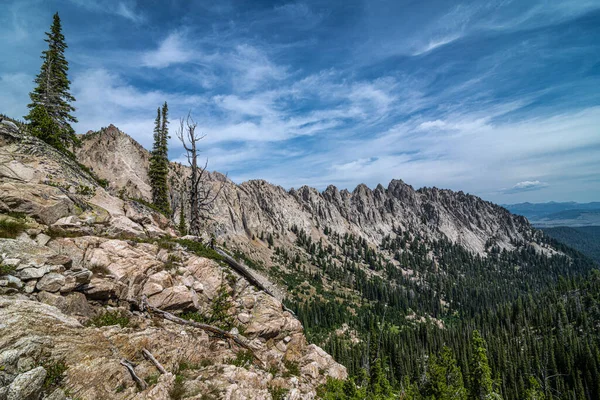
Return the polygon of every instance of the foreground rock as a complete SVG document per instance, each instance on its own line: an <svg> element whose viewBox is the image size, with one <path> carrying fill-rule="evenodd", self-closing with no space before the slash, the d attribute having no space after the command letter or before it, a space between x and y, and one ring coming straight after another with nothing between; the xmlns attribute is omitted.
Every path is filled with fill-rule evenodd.
<svg viewBox="0 0 600 400"><path fill-rule="evenodd" d="M0 243L0 399L157 399L184 398L271 399L274 392L285 393L289 399L311 399L327 377L346 378L346 370L319 348L307 343L300 323L278 300L259 290L225 264L190 252L172 239L175 234L172 222L139 202L117 196L117 188L124 182L103 182L69 158L11 126L3 124L0 128L0 218L9 221ZM140 310L141 298L146 298L149 305L176 315L224 329L226 334L170 322L158 314ZM132 179L125 184L132 197L146 197L141 165L130 170ZM156 367L141 354L143 349L148 349L167 371L160 375ZM138 385L123 364L127 359L145 385Z"/></svg>
<svg viewBox="0 0 600 400"><path fill-rule="evenodd" d="M22 271L32 269L40 272L24 275L25 285L11 295L0 296L0 318L3 334L0 339L0 359L4 368L0 385L24 396L22 389L27 378L33 383L25 385L33 391L24 398L41 398L57 388L36 389L33 377L39 377L43 366L64 364L66 368L59 387L83 399L111 399L142 398L167 399L175 389L184 393L184 398L199 399L208 390L218 398L269 399L274 388L280 388L294 398L314 398L316 387L325 382L327 376L344 379L346 370L318 347L307 343L298 320L274 298L248 284L244 279L216 261L196 256L175 243L166 249L152 244L88 236L72 238L55 238L45 246L28 246L17 240L8 239L0 240L0 254L13 254L7 260ZM195 328L180 325L136 311L142 295L147 295L149 304L176 314L188 312L244 335L258 360L244 358L245 350L233 343ZM118 325L100 327L88 326L90 320L108 311L114 315L119 314L129 321L126 328ZM120 362L124 357L135 363L138 375L154 384L139 394L135 383ZM155 381L156 369L141 354L147 347L170 373ZM80 286L71 285L72 290L65 290L68 279L84 273ZM286 375L286 365L296 365L300 375L290 377ZM31 282L37 282L29 294L24 289ZM174 377L177 373L183 377L177 384ZM221 320L210 320L219 312Z"/></svg>

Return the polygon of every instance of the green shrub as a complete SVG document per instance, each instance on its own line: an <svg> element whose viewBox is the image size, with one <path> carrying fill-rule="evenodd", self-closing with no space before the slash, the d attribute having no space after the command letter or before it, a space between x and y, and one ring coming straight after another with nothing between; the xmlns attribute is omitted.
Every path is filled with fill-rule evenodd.
<svg viewBox="0 0 600 400"><path fill-rule="evenodd" d="M152 374L154 375L149 375L145 380L148 385L150 386L154 385L158 383L159 375L160 374Z"/></svg>
<svg viewBox="0 0 600 400"><path fill-rule="evenodd" d="M58 387L62 381L64 377L64 373L68 368L64 360L57 360L59 361L52 360L48 360L42 364L47 373L44 383L44 388L49 389Z"/></svg>
<svg viewBox="0 0 600 400"><path fill-rule="evenodd" d="M218 294L211 304L211 308L210 315L204 315L196 311L183 313L180 316L181 318L197 322L216 326L224 330L229 331L234 325L233 316L229 315L228 311L232 306L231 300L226 288L224 285L219 288Z"/></svg>
<svg viewBox="0 0 600 400"><path fill-rule="evenodd" d="M88 186L84 185L79 185L77 188L77 194L87 196L91 196L95 194L95 190L92 188Z"/></svg>
<svg viewBox="0 0 600 400"><path fill-rule="evenodd" d="M102 179L98 178L97 181L98 184L105 189L108 188L109 184L108 180L104 179Z"/></svg>
<svg viewBox="0 0 600 400"><path fill-rule="evenodd" d="M198 256L215 260L220 261L225 258L214 250L210 248L199 242L194 241L185 239L180 239L175 241L182 246L188 251L193 253Z"/></svg>
<svg viewBox="0 0 600 400"><path fill-rule="evenodd" d="M300 370L299 366L297 362L290 361L288 360L284 360L284 365L287 371L284 373L284 377L295 376L299 376L300 374Z"/></svg>
<svg viewBox="0 0 600 400"><path fill-rule="evenodd" d="M167 259L167 260L164 264L165 271L166 270L171 270L177 267L182 261L182 259L178 256L174 254L170 254Z"/></svg>
<svg viewBox="0 0 600 400"><path fill-rule="evenodd" d="M274 386L270 386L268 389L271 396L273 400L281 400L285 399L286 396L289 391L289 389Z"/></svg>
<svg viewBox="0 0 600 400"><path fill-rule="evenodd" d="M175 382L173 387L169 393L170 397L174 400L178 400L182 399L185 393L184 382L185 379L183 375L177 374L176 373L176 377Z"/></svg>
<svg viewBox="0 0 600 400"><path fill-rule="evenodd" d="M237 366L238 367L246 367L252 365L254 358L252 351L248 350L242 350L237 353L235 358L227 359L226 363Z"/></svg>
<svg viewBox="0 0 600 400"><path fill-rule="evenodd" d="M107 311L92 318L88 322L88 326L93 326L98 327L118 325L124 328L128 326L130 322L130 318L121 311L115 310L117 311Z"/></svg>
<svg viewBox="0 0 600 400"><path fill-rule="evenodd" d="M17 219L10 217L6 217L2 216L0 219L0 238L15 238L22 232L26 229L27 225L24 220Z"/></svg>
<svg viewBox="0 0 600 400"><path fill-rule="evenodd" d="M8 275L14 272L16 268L15 266L11 266L0 264L0 276L4 275Z"/></svg>

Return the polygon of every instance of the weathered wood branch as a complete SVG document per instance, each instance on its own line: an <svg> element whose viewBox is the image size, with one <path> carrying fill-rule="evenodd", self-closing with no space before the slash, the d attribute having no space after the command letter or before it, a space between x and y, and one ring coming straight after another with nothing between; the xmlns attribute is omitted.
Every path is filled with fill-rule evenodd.
<svg viewBox="0 0 600 400"><path fill-rule="evenodd" d="M161 374L166 374L167 372L165 369L148 350L144 348L142 352L145 358L152 362Z"/></svg>
<svg viewBox="0 0 600 400"><path fill-rule="evenodd" d="M129 361L125 359L121 359L120 362L121 365L125 366L128 370L133 380L135 381L139 388L142 391L146 389L148 385L147 384L144 380L137 376L134 369L134 365Z"/></svg>
<svg viewBox="0 0 600 400"><path fill-rule="evenodd" d="M216 335L223 338L231 340L240 346L252 352L253 356L260 362L263 363L256 355L253 348L247 343L247 339L240 335L231 333L214 326L193 321L180 318L166 311L161 310L149 304L146 296L142 296L140 308L142 310L148 310L172 322L182 325L198 328Z"/></svg>
<svg viewBox="0 0 600 400"><path fill-rule="evenodd" d="M219 248L215 246L215 251L223 257L225 262L233 269L241 275L251 284L258 289L263 291L272 297L277 298L272 292L257 279L254 276L246 267L230 256L226 252ZM282 303L282 309L294 315L296 314L292 310L288 308Z"/></svg>

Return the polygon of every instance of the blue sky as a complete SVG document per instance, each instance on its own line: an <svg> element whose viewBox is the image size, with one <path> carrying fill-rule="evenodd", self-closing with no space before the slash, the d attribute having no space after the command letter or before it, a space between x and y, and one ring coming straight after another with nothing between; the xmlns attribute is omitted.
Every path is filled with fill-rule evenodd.
<svg viewBox="0 0 600 400"><path fill-rule="evenodd" d="M60 13L69 48L67 52L80 134L112 123L150 148L156 107L166 100L170 104L173 134L177 119L191 111L201 131L207 134L202 146L210 168L225 172L236 182L259 178L290 188L307 184L323 190L329 183L352 190L360 182L373 187L397 177L416 187L433 186L469 192L499 203L558 201L591 201L600 199L600 4L597 0L402 1L358 0L312 2L71 0L1 0L0 41L3 50L0 65L0 112L19 117L25 114L32 82L39 68L44 35L56 10ZM181 147L172 136L170 156L183 161Z"/></svg>

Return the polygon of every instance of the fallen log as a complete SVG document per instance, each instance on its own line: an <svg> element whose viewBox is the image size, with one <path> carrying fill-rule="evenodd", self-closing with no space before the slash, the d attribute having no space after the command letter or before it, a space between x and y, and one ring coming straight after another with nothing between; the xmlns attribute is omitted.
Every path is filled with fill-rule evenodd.
<svg viewBox="0 0 600 400"><path fill-rule="evenodd" d="M223 257L224 261L233 269L241 275L251 284L258 289L263 291L272 297L277 298L271 290L270 290L264 285L250 272L246 266L236 260L221 249L215 246L214 250ZM295 314L292 310L288 308L281 302L283 310L295 315Z"/></svg>
<svg viewBox="0 0 600 400"><path fill-rule="evenodd" d="M139 389L143 391L147 388L147 384L144 380L137 376L134 369L134 365L129 361L125 359L121 359L120 362L121 365L125 366L128 370L132 378L136 383L138 385Z"/></svg>
<svg viewBox="0 0 600 400"><path fill-rule="evenodd" d="M166 311L161 310L149 304L145 295L141 299L140 309L143 311L148 310L172 322L182 325L198 328L216 335L223 338L231 340L240 346L252 352L253 356L262 364L262 361L254 353L254 349L247 343L247 339L238 334L234 334L214 326L180 318Z"/></svg>

